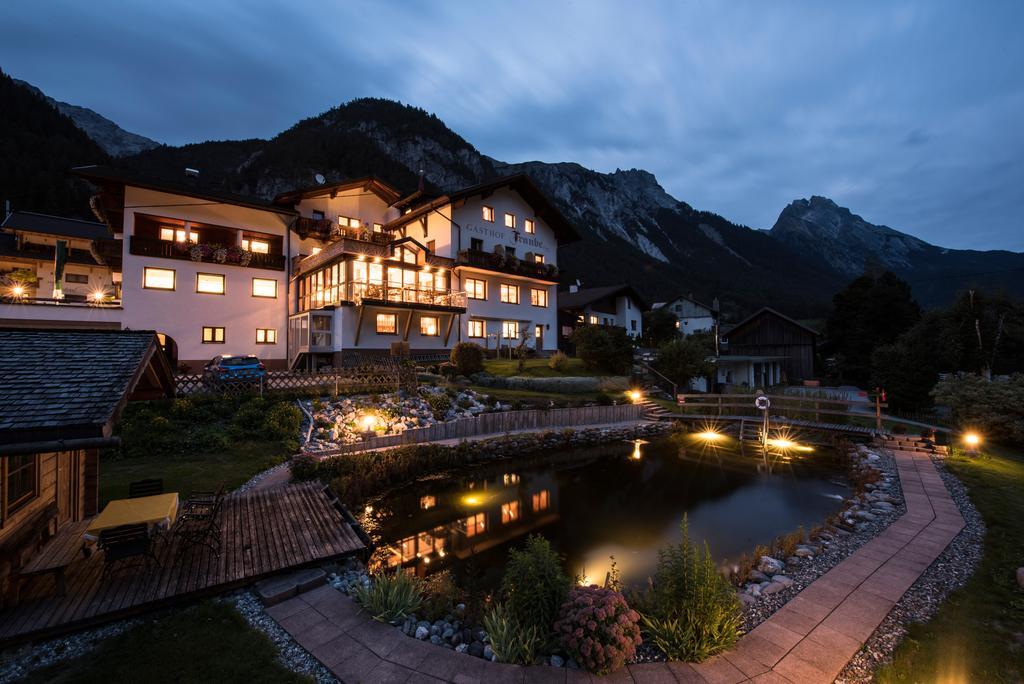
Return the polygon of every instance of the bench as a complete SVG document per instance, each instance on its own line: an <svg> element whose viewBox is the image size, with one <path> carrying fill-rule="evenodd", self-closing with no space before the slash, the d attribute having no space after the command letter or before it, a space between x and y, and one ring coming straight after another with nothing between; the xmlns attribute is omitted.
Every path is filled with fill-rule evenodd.
<svg viewBox="0 0 1024 684"><path fill-rule="evenodd" d="M58 596L64 597L66 590L64 572L80 553L86 554L83 536L91 520L86 520L67 524L20 570L20 577L26 579L39 575L52 574L55 578Z"/></svg>

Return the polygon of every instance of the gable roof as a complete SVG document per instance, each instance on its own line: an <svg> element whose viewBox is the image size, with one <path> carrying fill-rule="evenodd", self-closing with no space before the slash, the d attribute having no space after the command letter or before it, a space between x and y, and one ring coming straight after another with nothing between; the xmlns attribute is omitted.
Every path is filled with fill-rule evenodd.
<svg viewBox="0 0 1024 684"><path fill-rule="evenodd" d="M716 312L714 308L696 300L690 295L679 295L672 299L665 302L654 303L653 308L661 308L669 306L681 300L687 301L694 305L707 310L712 313Z"/></svg>
<svg viewBox="0 0 1024 684"><path fill-rule="evenodd" d="M744 326L761 316L766 314L773 315L796 327L800 328L816 336L820 336L819 332L769 307L764 307L759 310L728 329L727 333L730 335Z"/></svg>
<svg viewBox="0 0 1024 684"><path fill-rule="evenodd" d="M398 228L445 205L479 195L486 196L501 188L508 187L516 191L531 205L537 216L546 222L555 233L557 242L563 244L577 241L581 238L573 224L565 217L557 207L526 174L521 173L503 177L453 192L416 207L386 225L385 230Z"/></svg>
<svg viewBox="0 0 1024 684"><path fill-rule="evenodd" d="M640 304L641 309L647 308L647 304L629 284L620 284L610 286L591 288L582 288L575 292L563 291L558 291L558 309L575 309L582 308L596 301L613 296L629 296Z"/></svg>
<svg viewBox="0 0 1024 684"><path fill-rule="evenodd" d="M391 185L372 175L330 184L316 185L284 192L277 195L274 199L274 203L283 206L293 206L303 199L327 195L331 195L348 190L359 188L371 192L379 197L389 206L399 201L402 197L401 192Z"/></svg>
<svg viewBox="0 0 1024 684"><path fill-rule="evenodd" d="M153 331L101 330L63 330L22 328L0 330L0 437L0 450L10 453L17 445L46 441L103 438L110 436L113 424L130 395L147 388L157 395L173 395L174 381L172 371Z"/></svg>
<svg viewBox="0 0 1024 684"><path fill-rule="evenodd" d="M112 238L111 233L105 225L98 222L62 217L27 211L14 211L4 219L0 227L14 231L22 231L89 240Z"/></svg>
<svg viewBox="0 0 1024 684"><path fill-rule="evenodd" d="M153 190L226 204L231 204L280 214L295 215L295 210L257 197L230 192L204 184L197 178L192 182L187 180L162 178L122 169L99 165L92 165L72 168L71 173L101 187L112 185L123 187L127 186Z"/></svg>

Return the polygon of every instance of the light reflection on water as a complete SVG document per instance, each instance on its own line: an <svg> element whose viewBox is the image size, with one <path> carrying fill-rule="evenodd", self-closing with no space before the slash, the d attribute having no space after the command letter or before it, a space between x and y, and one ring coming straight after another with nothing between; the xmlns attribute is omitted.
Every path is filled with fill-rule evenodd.
<svg viewBox="0 0 1024 684"><path fill-rule="evenodd" d="M679 522L687 514L692 538L706 540L717 559L731 558L802 525L811 528L839 508L848 489L842 484L843 468L831 450L801 451L770 446L767 450L741 445L729 437L710 439L685 434L648 443L641 440L559 451L539 460L500 462L414 483L376 501L363 518L364 526L378 545L371 564L378 567L414 569L419 575L450 567L458 577L468 572L479 573L484 586L496 586L510 548L520 544L528 533L542 533L566 558L566 571L601 584L614 556L626 582L642 582L655 568L658 547L680 540Z"/></svg>

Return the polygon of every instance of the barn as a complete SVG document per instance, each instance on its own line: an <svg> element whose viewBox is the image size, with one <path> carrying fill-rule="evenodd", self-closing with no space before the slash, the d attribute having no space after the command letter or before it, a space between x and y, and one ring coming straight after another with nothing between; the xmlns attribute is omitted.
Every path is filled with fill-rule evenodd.
<svg viewBox="0 0 1024 684"><path fill-rule="evenodd" d="M797 384L815 377L815 361L818 332L770 308L765 307L737 324L722 334L730 355L743 355L767 357L782 357L782 383Z"/></svg>

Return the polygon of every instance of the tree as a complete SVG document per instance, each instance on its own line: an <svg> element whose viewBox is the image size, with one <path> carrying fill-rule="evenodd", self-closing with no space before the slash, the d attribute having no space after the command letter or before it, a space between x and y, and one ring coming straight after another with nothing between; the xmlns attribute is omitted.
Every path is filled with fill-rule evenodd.
<svg viewBox="0 0 1024 684"><path fill-rule="evenodd" d="M616 326L600 326L588 325L577 328L572 334L571 341L575 346L577 357L581 359L586 367L593 369L602 369L613 374L625 374L631 371L633 356L633 341L624 328Z"/></svg>
<svg viewBox="0 0 1024 684"><path fill-rule="evenodd" d="M458 374L467 376L479 372L483 370L484 351L479 345L468 342L460 342L453 347L450 356L450 361L455 367Z"/></svg>
<svg viewBox="0 0 1024 684"><path fill-rule="evenodd" d="M645 343L651 346L658 346L673 340L679 336L678 319L667 307L663 307L643 313L643 330Z"/></svg>
<svg viewBox="0 0 1024 684"><path fill-rule="evenodd" d="M1024 375L1016 374L1006 380L993 382L978 374L957 374L938 382L932 393L936 403L951 407L954 419L961 428L975 428L983 430L990 438L1010 444L1024 443Z"/></svg>
<svg viewBox="0 0 1024 684"><path fill-rule="evenodd" d="M840 381L864 387L870 382L872 354L877 347L894 343L898 336L920 320L920 307L912 298L910 286L887 270L879 275L864 274L853 281L833 297L833 309L827 321L826 352L836 357L836 368Z"/></svg>
<svg viewBox="0 0 1024 684"><path fill-rule="evenodd" d="M690 336L673 340L662 345L659 350L653 366L657 371L681 387L687 387L692 379L709 375L713 370L713 365L707 360L714 352L713 336L706 333L698 333Z"/></svg>
<svg viewBox="0 0 1024 684"><path fill-rule="evenodd" d="M886 389L888 403L892 408L904 410L919 410L931 406L930 393L942 372L949 372L954 366L953 355L947 345L941 342L945 334L946 324L944 313L936 311L927 313L920 321L891 344L880 346L871 356L871 385Z"/></svg>

